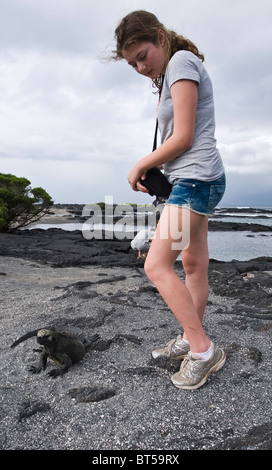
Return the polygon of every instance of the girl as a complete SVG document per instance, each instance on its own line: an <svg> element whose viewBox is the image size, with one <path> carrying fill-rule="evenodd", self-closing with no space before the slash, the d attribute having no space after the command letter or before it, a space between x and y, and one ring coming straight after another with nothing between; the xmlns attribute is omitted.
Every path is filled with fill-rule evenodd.
<svg viewBox="0 0 272 470"><path fill-rule="evenodd" d="M179 371L170 378L176 387L186 389L197 389L205 383L209 374L218 370L224 365L226 358L224 351L210 341L202 326L202 321L208 297L208 272L209 256L207 243L208 217L221 199L225 190L225 181L224 168L214 137L215 126L212 84L203 63L204 57L192 42L164 27L153 14L142 10L129 13L121 22L115 32L116 43L115 60L124 59L139 73L151 79L161 93L158 109L158 119L162 145L151 153L138 161L128 174L128 181L134 191L148 192L141 182L145 177L146 171L155 166L164 167L164 173L172 184L172 190L163 210L145 262L145 271L149 279L155 286L183 328L184 333L171 341L164 347L151 352L154 358L161 356L183 360ZM180 252L182 246L182 261L186 279L184 284L174 270L174 264ZM182 245L182 235L189 229L190 237L189 246Z"/></svg>

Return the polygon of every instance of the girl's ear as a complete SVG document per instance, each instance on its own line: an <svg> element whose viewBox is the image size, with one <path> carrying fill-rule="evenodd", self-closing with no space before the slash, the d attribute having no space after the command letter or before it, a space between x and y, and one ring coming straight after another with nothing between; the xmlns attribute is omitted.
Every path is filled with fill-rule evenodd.
<svg viewBox="0 0 272 470"><path fill-rule="evenodd" d="M163 30L161 29L159 29L158 32L158 39L162 47L164 46L165 42L165 34Z"/></svg>

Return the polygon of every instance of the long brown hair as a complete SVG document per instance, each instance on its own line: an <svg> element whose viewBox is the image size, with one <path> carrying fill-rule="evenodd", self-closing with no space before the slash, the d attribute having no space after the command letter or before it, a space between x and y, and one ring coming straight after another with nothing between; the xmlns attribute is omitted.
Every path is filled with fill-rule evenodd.
<svg viewBox="0 0 272 470"><path fill-rule="evenodd" d="M204 61L204 56L198 49L195 44L186 38L167 28L161 23L159 21L155 15L144 10L139 10L130 13L124 17L115 31L116 47L116 51L113 51L113 60L119 60L123 59L122 51L131 45L132 43L146 41L156 44L158 43L158 34L159 30L163 31L165 37L166 55L166 64L177 51L182 50L190 51L203 61ZM152 81L156 87L160 88L161 79L159 77Z"/></svg>

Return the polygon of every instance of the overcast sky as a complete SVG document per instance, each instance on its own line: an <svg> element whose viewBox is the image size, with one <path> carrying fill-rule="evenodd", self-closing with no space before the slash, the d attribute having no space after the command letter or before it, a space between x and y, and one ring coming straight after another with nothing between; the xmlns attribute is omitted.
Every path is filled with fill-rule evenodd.
<svg viewBox="0 0 272 470"><path fill-rule="evenodd" d="M272 0L99 0L0 0L0 172L28 178L32 187L41 186L48 192L56 203L91 203L105 200L105 196L112 196L115 203L129 202L152 203L150 196L133 192L127 182L127 173L136 161L151 152L154 131L157 96L152 93L151 82L138 74L124 62L112 62L104 61L114 47L114 30L123 16L135 9L146 9L156 14L162 23L191 39L205 55L207 68L213 81L216 115L216 139L225 164L228 186L222 205L272 205L271 183L272 179L272 30L271 26Z"/></svg>

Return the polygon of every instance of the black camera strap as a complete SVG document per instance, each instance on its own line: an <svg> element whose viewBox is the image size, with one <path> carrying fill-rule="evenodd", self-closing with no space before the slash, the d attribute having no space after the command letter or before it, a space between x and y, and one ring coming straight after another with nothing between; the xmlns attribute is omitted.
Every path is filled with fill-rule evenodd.
<svg viewBox="0 0 272 470"><path fill-rule="evenodd" d="M152 151L156 150L157 146L157 141L158 125L158 119L157 117L156 122L155 132L153 144L153 149ZM164 75L162 75L161 82L161 87L159 91L159 99L160 101L163 85L164 79Z"/></svg>

